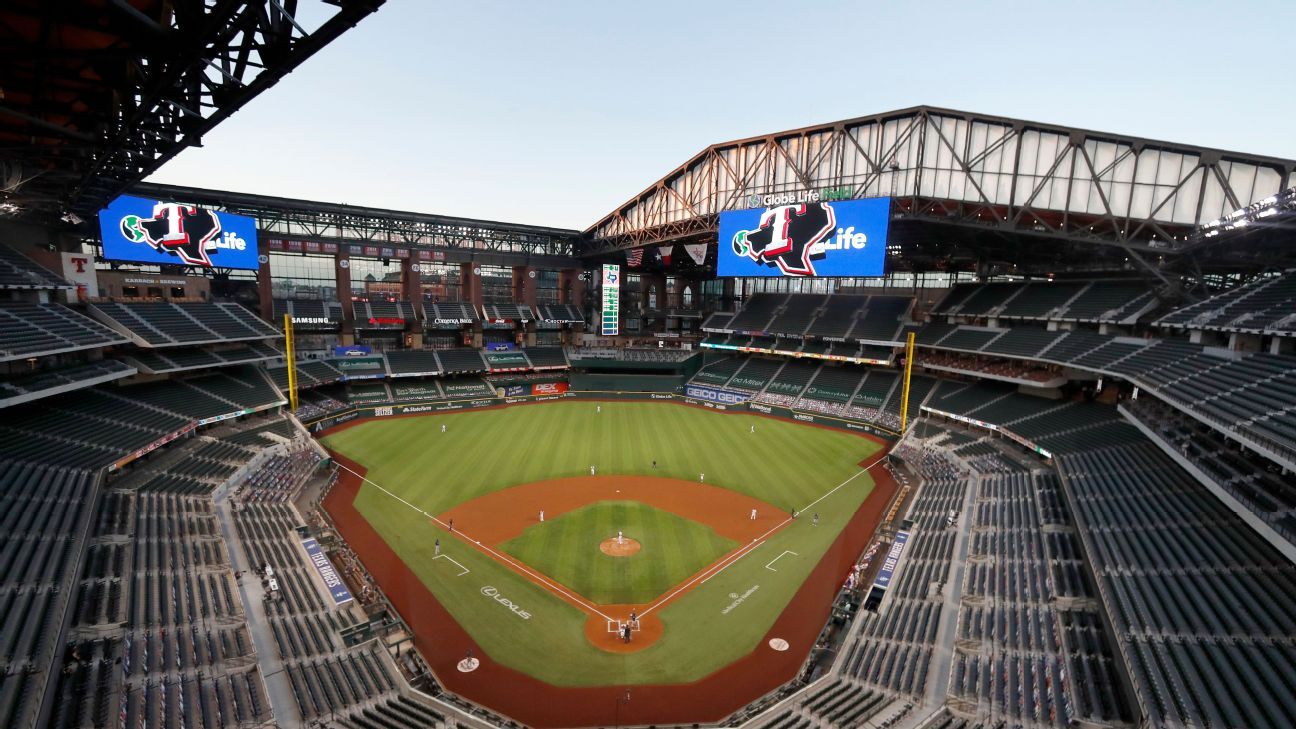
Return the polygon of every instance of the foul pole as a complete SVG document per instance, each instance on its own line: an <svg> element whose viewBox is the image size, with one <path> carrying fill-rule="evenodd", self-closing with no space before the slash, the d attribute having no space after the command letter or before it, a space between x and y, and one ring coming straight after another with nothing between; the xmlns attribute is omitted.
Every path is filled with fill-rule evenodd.
<svg viewBox="0 0 1296 729"><path fill-rule="evenodd" d="M903 379L902 399L900 416L901 422L901 435L905 432L907 425L907 418L911 377L914 355L915 335L912 331L907 334L905 353L905 365Z"/></svg>
<svg viewBox="0 0 1296 729"><path fill-rule="evenodd" d="M298 408L298 394L296 385L294 333L290 314L285 313L283 318L284 326L285 352L287 359L287 364L289 399L291 409L295 412Z"/></svg>

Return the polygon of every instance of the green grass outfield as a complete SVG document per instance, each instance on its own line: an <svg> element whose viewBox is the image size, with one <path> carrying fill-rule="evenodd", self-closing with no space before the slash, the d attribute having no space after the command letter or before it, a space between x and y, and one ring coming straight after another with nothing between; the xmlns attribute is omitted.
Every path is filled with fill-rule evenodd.
<svg viewBox="0 0 1296 729"><path fill-rule="evenodd" d="M881 446L857 435L757 416L720 413L670 403L603 402L597 415L594 402L570 401L367 422L324 438L325 444L368 468L367 478L415 505L412 509L370 485L363 486L355 505L491 658L556 686L675 683L697 680L752 651L873 487L857 463L872 459ZM822 516L818 528L799 518L731 567L659 610L666 630L657 644L633 654L612 654L591 646L584 637L585 613L477 550L454 541L418 512L438 513L476 497L522 483L559 478L587 476L590 463L602 474L629 474L694 480L705 471L707 483L759 498L785 510L800 509L849 479L853 479L812 508ZM480 594L488 584L531 615L525 619ZM467 575L445 559L433 559L433 541L441 536L444 553L471 570ZM735 608L730 594L751 594ZM773 572L765 566L785 551L797 553L780 557Z"/></svg>
<svg viewBox="0 0 1296 729"><path fill-rule="evenodd" d="M639 502L605 501L587 505L526 529L523 534L501 545L504 551L575 591L596 604L629 604L648 603L738 546L737 542L723 537L707 526ZM640 552L628 557L611 557L592 547L619 532L641 544Z"/></svg>

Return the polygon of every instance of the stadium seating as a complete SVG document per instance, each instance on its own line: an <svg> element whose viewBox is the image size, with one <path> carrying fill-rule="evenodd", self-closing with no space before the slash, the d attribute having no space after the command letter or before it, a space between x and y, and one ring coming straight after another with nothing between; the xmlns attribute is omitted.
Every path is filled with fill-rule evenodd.
<svg viewBox="0 0 1296 729"><path fill-rule="evenodd" d="M725 328L740 331L768 331L768 327L776 312L784 303L788 297L783 294L754 294L745 304L742 309Z"/></svg>
<svg viewBox="0 0 1296 729"><path fill-rule="evenodd" d="M470 322L480 320L480 316L471 304L464 302L449 302L442 301L424 304L425 315L428 326L434 326L437 320L459 322L465 321Z"/></svg>
<svg viewBox="0 0 1296 729"><path fill-rule="evenodd" d="M1098 322L1130 322L1155 305L1156 299L1148 283L1140 281L1094 281L1090 282L1003 282L979 284L958 284L933 310L933 315L973 318L998 318Z"/></svg>
<svg viewBox="0 0 1296 729"><path fill-rule="evenodd" d="M802 394L803 398L818 400L834 403L848 403L861 382L863 373L859 368L845 366L837 367L825 365L820 367L815 377L806 387Z"/></svg>
<svg viewBox="0 0 1296 729"><path fill-rule="evenodd" d="M1296 331L1296 268L1271 276L1259 277L1248 283L1179 309L1158 319L1153 325L1161 327L1216 329L1231 331L1244 331L1289 332Z"/></svg>
<svg viewBox="0 0 1296 729"><path fill-rule="evenodd" d="M439 374L442 369L435 351L431 350L393 350L386 353L388 367L392 377L427 375Z"/></svg>
<svg viewBox="0 0 1296 729"><path fill-rule="evenodd" d="M534 311L528 306L524 304L507 302L503 303L487 303L482 306L487 318L514 321L532 321L536 319Z"/></svg>
<svg viewBox="0 0 1296 729"><path fill-rule="evenodd" d="M864 310L846 336L852 339L889 342L900 340L902 327L900 319L908 310L912 303L912 298L896 296L871 296ZM829 311L833 311L833 305L830 300Z"/></svg>
<svg viewBox="0 0 1296 729"><path fill-rule="evenodd" d="M806 335L818 337L846 337L856 320L864 311L869 301L869 297L853 295L834 295L829 297L828 304L823 314L815 318L806 329Z"/></svg>
<svg viewBox="0 0 1296 729"><path fill-rule="evenodd" d="M1296 619L1289 607L1296 598L1296 568L1153 445L1138 436L1077 449L1058 458L1058 466L1071 495L1086 555L1098 577L1099 591L1114 628L1147 721L1154 726L1287 726L1296 724L1296 708L1289 699L1295 686L1290 672L1276 667L1296 665L1296 653L1287 638L1296 633Z"/></svg>
<svg viewBox="0 0 1296 729"><path fill-rule="evenodd" d="M197 302L96 302L90 306L90 311L102 320L114 323L140 337L150 346L160 347L211 342L275 338L279 336L277 332L238 304Z"/></svg>
<svg viewBox="0 0 1296 729"><path fill-rule="evenodd" d="M719 386L725 385L746 362L745 358L724 356L707 364L695 374L691 381L697 384Z"/></svg>
<svg viewBox="0 0 1296 729"><path fill-rule="evenodd" d="M567 304L541 304L536 307L541 321L545 321L569 323L583 323L584 319L577 307Z"/></svg>
<svg viewBox="0 0 1296 729"><path fill-rule="evenodd" d="M547 347L538 346L526 348L525 352L533 367L562 368L568 367L569 365L562 347ZM655 350L643 350L651 353Z"/></svg>
<svg viewBox="0 0 1296 729"><path fill-rule="evenodd" d="M479 350L464 348L438 350L438 356L446 373L484 372L489 369Z"/></svg>
<svg viewBox="0 0 1296 729"><path fill-rule="evenodd" d="M63 612L69 605L79 551L78 539L90 522L99 477L88 471L51 465L19 464L0 461L0 552L0 663L4 668L0 691L0 720L11 726L33 726L46 682L57 679L61 648L58 644Z"/></svg>
<svg viewBox="0 0 1296 729"><path fill-rule="evenodd" d="M828 295L816 294L790 294L780 312L769 324L768 331L782 333L799 336L803 334L818 310L828 299Z"/></svg>
<svg viewBox="0 0 1296 729"><path fill-rule="evenodd" d="M799 397L809 382L813 379L819 368L819 364L813 364L796 360L790 360L771 378L764 390L769 393L788 396L794 399Z"/></svg>
<svg viewBox="0 0 1296 729"><path fill-rule="evenodd" d="M5 302L0 304L0 361L40 356L56 353L123 343L127 341L126 337L65 307L55 304L32 304Z"/></svg>
<svg viewBox="0 0 1296 729"><path fill-rule="evenodd" d="M780 359L749 357L727 383L728 387L755 392L762 390L769 383L771 378L786 364L785 360Z"/></svg>
<svg viewBox="0 0 1296 729"><path fill-rule="evenodd" d="M73 289L72 285L9 246L0 245L0 290L6 289L31 290Z"/></svg>
<svg viewBox="0 0 1296 729"><path fill-rule="evenodd" d="M0 379L0 407L8 407L37 399L134 375L138 371L128 364L114 360L101 360L95 362L44 371L32 374Z"/></svg>

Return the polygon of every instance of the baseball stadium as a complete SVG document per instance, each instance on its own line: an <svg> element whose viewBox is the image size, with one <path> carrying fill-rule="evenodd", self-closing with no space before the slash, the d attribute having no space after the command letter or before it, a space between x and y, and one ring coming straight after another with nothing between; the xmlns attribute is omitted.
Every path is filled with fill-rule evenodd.
<svg viewBox="0 0 1296 729"><path fill-rule="evenodd" d="M705 145L581 230L150 182L148 177L335 42L385 11L383 0L300 3L326 16L306 30L295 2L16 2L0 7L7 68L0 77L0 727L74 729L740 727L744 729L1277 728L1296 726L1296 160L922 105Z"/></svg>

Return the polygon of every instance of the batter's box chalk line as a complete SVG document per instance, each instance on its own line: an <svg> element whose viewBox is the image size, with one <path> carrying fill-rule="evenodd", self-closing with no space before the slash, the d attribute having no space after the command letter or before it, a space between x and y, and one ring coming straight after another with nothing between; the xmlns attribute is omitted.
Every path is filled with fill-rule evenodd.
<svg viewBox="0 0 1296 729"><path fill-rule="evenodd" d="M607 632L611 634L620 634L627 622L630 624L632 633L637 632L641 630L640 621L638 620L633 621L607 620Z"/></svg>

